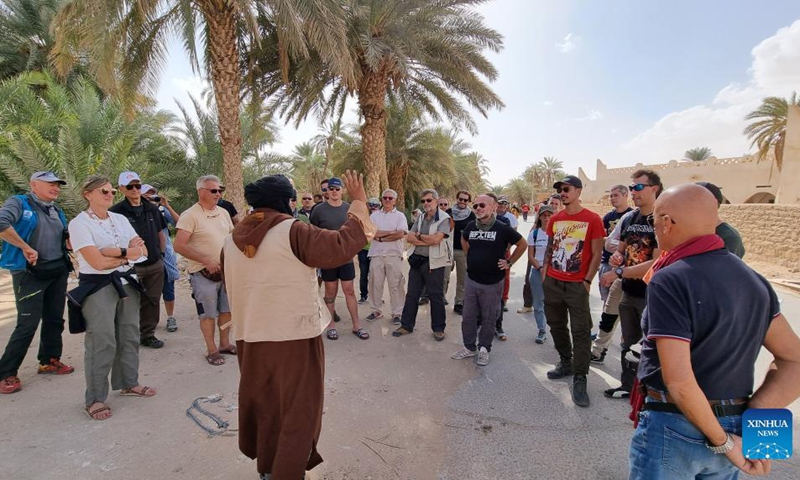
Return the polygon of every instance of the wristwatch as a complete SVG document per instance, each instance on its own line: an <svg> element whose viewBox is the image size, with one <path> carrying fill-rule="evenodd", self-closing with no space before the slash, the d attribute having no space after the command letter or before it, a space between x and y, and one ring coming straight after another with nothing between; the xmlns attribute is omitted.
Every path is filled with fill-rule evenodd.
<svg viewBox="0 0 800 480"><path fill-rule="evenodd" d="M120 247L120 253L119 258L126 258L127 254L127 249L128 248Z"/></svg>
<svg viewBox="0 0 800 480"><path fill-rule="evenodd" d="M717 446L710 444L707 439L705 443L707 448L711 450L715 454L725 454L729 452L733 449L734 445L733 439L730 433L726 433L726 440L724 444Z"/></svg>
<svg viewBox="0 0 800 480"><path fill-rule="evenodd" d="M619 267L614 270L614 271L620 280L621 279L623 278L623 268L621 267Z"/></svg>

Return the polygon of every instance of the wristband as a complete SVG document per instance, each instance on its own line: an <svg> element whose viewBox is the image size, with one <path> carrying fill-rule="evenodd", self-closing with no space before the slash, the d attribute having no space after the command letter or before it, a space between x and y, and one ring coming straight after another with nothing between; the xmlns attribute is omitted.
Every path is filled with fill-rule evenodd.
<svg viewBox="0 0 800 480"><path fill-rule="evenodd" d="M591 285L592 283L592 281L588 279L584 279L583 281L588 284Z"/></svg>

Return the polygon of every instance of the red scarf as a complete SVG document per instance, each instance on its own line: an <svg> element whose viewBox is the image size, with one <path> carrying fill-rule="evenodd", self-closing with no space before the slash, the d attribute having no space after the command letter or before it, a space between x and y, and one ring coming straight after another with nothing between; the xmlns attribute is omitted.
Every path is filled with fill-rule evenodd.
<svg viewBox="0 0 800 480"><path fill-rule="evenodd" d="M684 258L701 254L724 248L724 243L722 239L715 234L711 234L693 238L681 244L669 251L662 251L659 258L653 264L643 278L647 284L657 271L670 265Z"/></svg>

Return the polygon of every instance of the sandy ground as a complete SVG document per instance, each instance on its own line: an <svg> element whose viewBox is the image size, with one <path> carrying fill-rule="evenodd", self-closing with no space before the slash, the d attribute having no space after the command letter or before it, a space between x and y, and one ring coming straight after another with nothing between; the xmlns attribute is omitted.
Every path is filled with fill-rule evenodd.
<svg viewBox="0 0 800 480"><path fill-rule="evenodd" d="M557 359L550 340L544 345L534 345L535 326L532 316L515 314L521 303L523 264L514 270L506 329L510 341L495 344L489 367L481 368L469 361L452 361L447 356L460 347L460 318L448 308L448 338L436 343L429 332L429 307L420 307L417 332L401 339L393 338L388 318L364 324L373 337L365 342L347 333L350 321L340 296L337 309L345 319L339 324L340 340L325 342L327 361L325 412L320 451L326 461L309 476L314 479L621 479L627 476L627 449L632 430L626 402L603 399L602 390L618 384L619 367L617 341L605 365L593 366L589 384L592 406L585 410L572 405L568 382L547 380L545 373ZM0 443L4 458L0 479L132 479L153 478L186 479L256 479L255 463L238 452L236 432L238 372L233 357L223 367L212 367L204 361L202 343L186 284L178 287L178 332L166 333L161 325L157 335L168 343L162 350L141 350L140 382L158 388L158 396L147 399L110 395L108 403L115 415L104 422L90 421L82 411L84 379L82 336L65 334L64 361L77 367L74 374L62 377L36 375L36 339L20 371L23 391L0 397L3 426ZM202 406L231 423L227 436L209 437L185 415L195 398L223 394L222 402ZM0 274L0 339L6 341L16 321L9 275ZM781 289L784 310L800 332L800 296ZM771 478L800 479L800 460L779 462ZM591 303L597 321L600 304L595 290ZM759 379L770 358L766 354L759 361ZM366 306L359 307L362 318L370 312ZM796 419L800 407L792 405Z"/></svg>

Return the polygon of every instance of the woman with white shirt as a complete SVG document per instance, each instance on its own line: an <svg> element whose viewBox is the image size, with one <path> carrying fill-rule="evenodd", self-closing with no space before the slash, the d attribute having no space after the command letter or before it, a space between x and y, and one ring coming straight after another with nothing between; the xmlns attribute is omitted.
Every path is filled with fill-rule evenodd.
<svg viewBox="0 0 800 480"><path fill-rule="evenodd" d="M530 232L527 239L528 245L528 261L532 265L529 280L533 301L533 308L535 321L539 330L535 341L539 344L543 344L547 338L546 321L544 310L544 294L541 273L542 268L549 238L547 231L547 225L554 212L553 207L547 205L543 205L538 212L535 226Z"/></svg>
<svg viewBox="0 0 800 480"><path fill-rule="evenodd" d="M135 232L126 217L107 211L112 205L116 191L106 177L91 176L83 183L82 196L88 201L88 208L71 221L68 226L72 248L76 252L79 265L79 286L70 293L72 298L78 298L86 329L84 359L86 380L85 411L93 420L104 420L112 416L111 409L105 404L108 394L110 372L112 390L121 390L122 395L149 397L155 395L156 390L138 384L139 346L139 296L141 288L130 265L148 255L143 241Z"/></svg>

